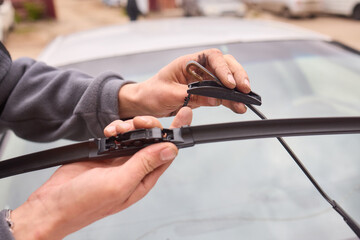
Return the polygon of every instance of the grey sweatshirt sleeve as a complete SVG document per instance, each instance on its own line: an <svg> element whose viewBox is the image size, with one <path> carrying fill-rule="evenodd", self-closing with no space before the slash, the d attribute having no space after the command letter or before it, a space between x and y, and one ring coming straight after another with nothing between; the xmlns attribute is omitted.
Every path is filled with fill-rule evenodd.
<svg viewBox="0 0 360 240"><path fill-rule="evenodd" d="M10 231L9 226L5 218L6 218L6 210L2 210L1 212L0 210L0 239L3 240L15 240L11 232Z"/></svg>
<svg viewBox="0 0 360 240"><path fill-rule="evenodd" d="M36 141L50 141L62 138L77 140L82 140L94 137L99 137L103 136L103 130L105 126L115 119L119 119L118 108L118 94L120 87L129 82L123 80L119 75L111 72L104 73L94 78L78 71L56 69L45 64L28 58L23 58L13 62L11 67L7 74L0 82L0 132L6 129L11 129L19 136L26 139Z"/></svg>

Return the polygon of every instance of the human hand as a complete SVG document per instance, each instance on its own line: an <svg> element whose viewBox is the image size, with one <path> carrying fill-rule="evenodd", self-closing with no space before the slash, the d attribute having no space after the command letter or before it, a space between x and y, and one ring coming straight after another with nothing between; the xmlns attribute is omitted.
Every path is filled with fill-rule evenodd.
<svg viewBox="0 0 360 240"><path fill-rule="evenodd" d="M225 86L232 89L235 88L244 93L248 93L251 91L248 76L246 72L233 56L229 55L223 55L218 49L210 49L204 51L180 57L169 64L159 71L156 75L144 82L136 84L128 84L122 87L119 92L119 114L121 118L129 118L140 115L151 115L157 117L163 117L175 115L182 105L187 94L187 85L196 80L186 72L186 64L191 60L199 62L218 77ZM244 113L247 107L242 103L233 102L228 100L223 100L212 98L192 95L188 107L195 108L202 106L217 106L221 104L229 108L237 113Z"/></svg>
<svg viewBox="0 0 360 240"><path fill-rule="evenodd" d="M144 148L132 156L100 161L81 162L65 165L59 168L46 183L33 193L25 203L13 211L12 218L14 225L14 236L16 240L48 239L60 239L100 219L125 209L145 196L155 184L160 176L169 166L179 150L171 143L159 143ZM104 133L107 137L139 128L146 128L161 127L160 121L153 117L137 117L132 120L125 121L117 120L105 127ZM185 107L181 109L174 119L171 128L179 127L191 124L192 112L190 108Z"/></svg>

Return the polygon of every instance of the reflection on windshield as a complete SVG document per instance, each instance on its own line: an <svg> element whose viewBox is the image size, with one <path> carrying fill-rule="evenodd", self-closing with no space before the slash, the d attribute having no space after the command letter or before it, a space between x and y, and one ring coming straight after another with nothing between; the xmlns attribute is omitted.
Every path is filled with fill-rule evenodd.
<svg viewBox="0 0 360 240"><path fill-rule="evenodd" d="M167 171L150 194L142 201L120 213L102 220L66 238L70 240L92 239L240 239L350 239L355 236L344 222L325 202L275 139L260 139L203 145L181 150L179 156ZM295 117L336 116L360 115L360 57L337 46L323 42L301 41L282 42L236 43L213 46L170 50L103 59L66 66L63 68L77 68L90 74L96 75L106 70L118 72L126 79L138 81L146 80L166 64L179 56L211 47L215 47L235 56L248 72L253 90L262 96L263 104L260 108L269 118ZM360 223L360 135L295 137L286 139L299 157L326 191L343 206L356 221ZM0 181L1 204L15 207L19 204L51 174L52 169L18 176ZM236 115L227 109L221 108L201 108L194 111L193 125L258 119L254 114ZM171 119L164 119L164 126L168 127ZM27 144L29 149L36 147Z"/></svg>

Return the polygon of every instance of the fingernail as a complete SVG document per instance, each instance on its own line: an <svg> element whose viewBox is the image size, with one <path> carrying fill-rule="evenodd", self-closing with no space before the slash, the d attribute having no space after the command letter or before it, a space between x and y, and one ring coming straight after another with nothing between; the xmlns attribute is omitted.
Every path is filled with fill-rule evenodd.
<svg viewBox="0 0 360 240"><path fill-rule="evenodd" d="M235 79L234 78L232 74L230 72L228 75L228 82L234 85L236 85Z"/></svg>
<svg viewBox="0 0 360 240"><path fill-rule="evenodd" d="M115 134L116 130L115 126L109 126L105 129L106 131L107 132L112 135Z"/></svg>
<svg viewBox="0 0 360 240"><path fill-rule="evenodd" d="M249 91L251 90L250 83L248 78L245 78L244 80L244 84L247 86Z"/></svg>
<svg viewBox="0 0 360 240"><path fill-rule="evenodd" d="M176 157L177 153L173 148L169 147L168 147L164 149L163 149L160 154L160 159L163 161L170 161L174 159Z"/></svg>
<svg viewBox="0 0 360 240"><path fill-rule="evenodd" d="M235 105L234 105L236 109L236 110L238 113L242 113L246 112L247 108L245 105L246 104L240 103L235 103Z"/></svg>
<svg viewBox="0 0 360 240"><path fill-rule="evenodd" d="M211 106L217 106L221 105L222 102L221 99L213 98L208 98L208 104Z"/></svg>

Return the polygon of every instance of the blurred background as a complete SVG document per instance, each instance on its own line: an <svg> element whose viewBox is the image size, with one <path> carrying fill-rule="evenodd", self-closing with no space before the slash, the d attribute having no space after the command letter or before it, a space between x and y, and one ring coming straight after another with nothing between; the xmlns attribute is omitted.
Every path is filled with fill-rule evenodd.
<svg viewBox="0 0 360 240"><path fill-rule="evenodd" d="M5 0L0 9L1 13L0 24L2 28L0 37L12 54L13 59L23 56L36 58L46 45L57 36L113 24L124 24L131 20L145 21L156 18L190 17L195 16L229 16L250 19L267 19L289 23L313 30L330 36L334 39L346 44L360 51L360 0L235 0L135 0L135 11L132 0L104 0Z"/></svg>

